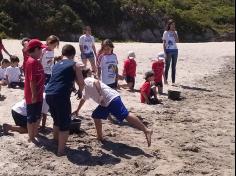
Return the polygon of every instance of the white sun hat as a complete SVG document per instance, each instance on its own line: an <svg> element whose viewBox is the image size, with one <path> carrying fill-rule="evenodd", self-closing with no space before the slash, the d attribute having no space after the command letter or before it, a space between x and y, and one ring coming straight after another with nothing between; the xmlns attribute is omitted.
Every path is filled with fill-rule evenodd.
<svg viewBox="0 0 236 176"><path fill-rule="evenodd" d="M133 51L129 51L128 53L128 57L129 59L133 59L136 58L135 52Z"/></svg>
<svg viewBox="0 0 236 176"><path fill-rule="evenodd" d="M165 56L166 57L164 52L160 52L159 54L158 52L157 59L161 60L165 60Z"/></svg>

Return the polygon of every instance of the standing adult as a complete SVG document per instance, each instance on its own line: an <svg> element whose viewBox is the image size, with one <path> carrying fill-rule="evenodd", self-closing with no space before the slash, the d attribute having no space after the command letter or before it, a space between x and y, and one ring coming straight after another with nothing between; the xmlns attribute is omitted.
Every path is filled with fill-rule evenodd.
<svg viewBox="0 0 236 176"><path fill-rule="evenodd" d="M172 84L174 84L176 80L176 67L178 56L178 51L177 44L175 44L179 42L179 40L178 35L176 29L174 19L173 21L172 19L168 21L166 28L166 30L163 35L163 45L164 51L166 55L165 75L165 84L168 84L168 74L170 66L171 63L172 69Z"/></svg>
<svg viewBox="0 0 236 176"><path fill-rule="evenodd" d="M31 39L33 40L30 40L27 46L27 51L29 55L25 64L25 84L24 91L26 103L27 115L27 126L29 137L29 142L37 142L36 137L38 134L38 129L40 121L41 115L42 106L43 102L44 82L45 81L43 68L40 62L38 61L42 54L42 51L43 45L40 41L36 39Z"/></svg>
<svg viewBox="0 0 236 176"><path fill-rule="evenodd" d="M96 74L97 71L95 62L96 52L95 41L94 36L93 38L91 31L91 27L89 26L85 26L83 30L84 35L81 36L79 40L80 49L81 53L81 58L83 63L86 68L87 66L87 62L89 59L92 69L93 73Z"/></svg>
<svg viewBox="0 0 236 176"><path fill-rule="evenodd" d="M69 130L71 119L71 103L70 98L73 87L75 81L79 87L79 91L81 94L84 86L84 82L81 69L79 64L74 61L74 59L76 52L75 48L71 45L65 45L62 49L62 56L61 60L54 65L52 71L52 75L49 82L46 87L46 100L49 106L50 112L54 122L53 130L54 134L54 138L58 143L58 148L57 155L60 156L64 154L65 146L69 136Z"/></svg>

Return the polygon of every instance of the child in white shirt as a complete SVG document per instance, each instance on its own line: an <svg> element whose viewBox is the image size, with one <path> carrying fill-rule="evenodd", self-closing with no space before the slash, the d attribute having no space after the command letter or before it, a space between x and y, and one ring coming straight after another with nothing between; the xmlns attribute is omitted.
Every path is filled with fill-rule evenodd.
<svg viewBox="0 0 236 176"><path fill-rule="evenodd" d="M46 41L46 49L45 47L42 51L43 55L42 53L41 63L43 67L45 75L45 86L48 83L51 77L53 64L54 64L54 49L59 46L59 38L56 36L52 35L48 37Z"/></svg>
<svg viewBox="0 0 236 176"><path fill-rule="evenodd" d="M91 99L95 101L98 105L98 106L93 112L92 117L94 120L97 133L97 139L101 141L103 140L102 129L102 124L101 120L105 120L108 118L109 114L111 114L116 117L117 120L121 122L125 119L132 125L142 131L143 131L146 137L148 145L149 147L151 144L151 137L153 132L149 129L136 117L130 114L123 103L119 94L116 90L113 89L96 79L92 78L91 77L92 73L88 68L87 70L83 70L83 75L85 79L85 85L83 94L83 98L81 100L77 109L74 113L77 115L84 104L86 100Z"/></svg>
<svg viewBox="0 0 236 176"><path fill-rule="evenodd" d="M24 88L24 83L21 78L21 72L19 67L18 66L19 62L19 58L15 56L11 56L10 61L11 59L11 66L7 67L6 70L5 74L6 78L6 83L7 81L8 88L16 88L18 85L20 88Z"/></svg>

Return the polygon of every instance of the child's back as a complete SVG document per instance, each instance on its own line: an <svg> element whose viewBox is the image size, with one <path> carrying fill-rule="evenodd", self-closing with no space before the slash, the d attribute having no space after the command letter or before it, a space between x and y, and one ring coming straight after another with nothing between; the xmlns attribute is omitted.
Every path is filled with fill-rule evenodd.
<svg viewBox="0 0 236 176"><path fill-rule="evenodd" d="M155 83L158 83L162 81L163 74L164 70L164 62L158 61L154 61L152 65L152 69L155 75L155 81L154 79Z"/></svg>

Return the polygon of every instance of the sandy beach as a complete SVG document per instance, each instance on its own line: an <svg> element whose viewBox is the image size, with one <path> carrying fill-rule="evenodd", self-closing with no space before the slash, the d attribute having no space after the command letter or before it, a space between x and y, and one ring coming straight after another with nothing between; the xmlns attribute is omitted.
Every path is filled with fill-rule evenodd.
<svg viewBox="0 0 236 176"><path fill-rule="evenodd" d="M139 93L131 93L124 90L120 91L121 96L129 110L140 118L146 125L154 130L152 146L148 148L143 134L136 129L132 128L125 122L118 125L104 120L104 135L107 140L104 144L97 142L94 124L90 117L93 109L97 106L91 101L87 101L81 113L83 133L71 135L68 143L67 156L58 158L55 154L56 146L52 139L52 120L49 115L47 122L47 131L40 134L41 146L34 146L27 143L27 135L15 133L7 136L0 132L0 175L8 176L19 175L61 176L70 175L93 176L105 176L109 175L116 176L170 176L174 175L183 176L197 175L216 176L232 176L235 172L234 160L235 156L235 51L235 42L221 42L219 43L179 43L179 57L177 67L176 89L180 90L183 98L179 101L170 101L166 95L159 96L163 101L163 105L150 106L141 104L139 98ZM151 61L162 49L162 44L138 43L115 43L114 53L118 55L120 73L128 51L132 50L136 53L138 66L137 75L136 90L143 84L143 74L151 68ZM0 100L0 124L14 122L11 116L11 107L17 102L23 99L23 90L10 89L3 87L1 93L6 97ZM20 40L3 40L3 44L10 53L18 56L22 59ZM73 110L77 107L78 102L72 93ZM60 55L60 50L65 43L61 41L59 49L55 49L56 55ZM71 43L77 48L77 60L79 55L79 43ZM166 93L172 86L164 86L164 92ZM100 49L100 44L95 45Z"/></svg>

